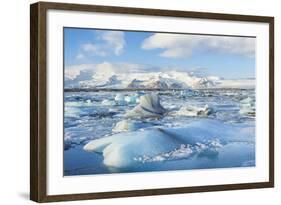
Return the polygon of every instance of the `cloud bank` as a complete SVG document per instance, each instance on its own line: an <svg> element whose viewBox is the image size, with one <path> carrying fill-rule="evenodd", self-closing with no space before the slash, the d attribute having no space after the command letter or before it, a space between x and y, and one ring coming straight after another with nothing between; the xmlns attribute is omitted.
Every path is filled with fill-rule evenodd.
<svg viewBox="0 0 281 205"><path fill-rule="evenodd" d="M77 75L80 71L87 70L92 70L96 72L97 73L111 73L109 74L118 73L125 73L129 74L134 73L158 72L165 72L173 70L173 71L186 72L192 73L198 75L202 75L206 74L208 69L207 68L199 67L194 67L190 68L186 67L176 66L170 67L172 66L166 66L166 67L148 64L143 64L124 62L114 62L104 61L100 63L82 64L81 64L66 66L65 69L67 72L66 71L65 75L69 75L68 78L72 78Z"/></svg>
<svg viewBox="0 0 281 205"><path fill-rule="evenodd" d="M96 73L101 73L105 75L112 75L116 73L131 73L142 72L153 71L155 70L151 70L152 66L139 64L129 63L111 63L107 61L105 61L101 63L87 64L82 64L67 66L65 68L65 77L69 79L74 79L78 75L80 75L80 72L85 70L92 71Z"/></svg>
<svg viewBox="0 0 281 205"><path fill-rule="evenodd" d="M161 49L159 56L170 58L184 58L189 57L195 52L215 52L231 54L235 54L249 57L253 57L255 54L255 38L241 37L212 36L198 35L169 34L163 33L155 33L149 37L144 40L141 46L143 50Z"/></svg>

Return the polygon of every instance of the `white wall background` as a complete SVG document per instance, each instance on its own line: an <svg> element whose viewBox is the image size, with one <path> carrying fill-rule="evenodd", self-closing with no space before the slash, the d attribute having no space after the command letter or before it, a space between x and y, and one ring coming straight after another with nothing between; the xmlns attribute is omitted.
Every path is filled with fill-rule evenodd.
<svg viewBox="0 0 281 205"><path fill-rule="evenodd" d="M1 29L0 36L0 88L1 92L0 109L0 153L1 166L0 169L0 204L31 204L32 202L28 200L29 196L29 4L36 1L16 0L1 1L0 14ZM150 203L159 204L197 204L210 203L231 205L260 203L261 204L276 204L281 194L281 185L280 178L281 174L280 159L281 154L280 150L281 141L279 137L281 133L280 124L280 93L280 50L281 22L281 15L279 1L275 0L211 0L141 0L105 0L101 1L95 0L59 0L62 2L68 2L94 4L151 8L215 12L275 16L275 103L276 109L275 113L276 125L275 135L276 143L275 161L276 167L276 187L272 189L246 190L203 193L163 196L143 197L119 199L110 199L94 201L65 202L59 204L96 204L100 205L115 204L146 204Z"/></svg>

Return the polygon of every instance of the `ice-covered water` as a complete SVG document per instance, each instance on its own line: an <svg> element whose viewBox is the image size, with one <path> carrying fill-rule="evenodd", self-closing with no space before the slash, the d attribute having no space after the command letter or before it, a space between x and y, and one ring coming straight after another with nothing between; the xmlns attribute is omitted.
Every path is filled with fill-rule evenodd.
<svg viewBox="0 0 281 205"><path fill-rule="evenodd" d="M99 174L121 172L156 171L209 168L255 166L255 90L229 89L211 89L207 90L155 91L135 91L111 92L107 91L93 92L65 92L64 133L64 175ZM93 140L96 144L98 139L114 139L109 142L113 143L119 135L122 139L122 143L130 141L132 147L137 143L140 148L133 153L127 148L121 148L122 152L126 149L124 156L119 153L114 155L114 159L103 151L86 152L83 147ZM140 96L152 93L159 96L164 109L160 116L154 117L140 117L128 115L134 109L139 113L138 105L140 101ZM165 142L171 145L172 141L150 141L156 129L164 130L164 134L170 130L187 129L187 134L193 122L199 122L201 126L193 132L200 132L200 137L195 136L190 144L190 137L183 136L184 140L173 144L173 146L167 146ZM218 128L226 125L231 132L231 137L226 140L224 132L217 132ZM144 143L156 143L155 154L141 147L149 145ZM142 132L147 134L147 138L143 138L141 142L137 135L142 136ZM202 127L208 131L197 131ZM123 158L122 164L117 156ZM127 135L127 140L122 136ZM125 162L124 158L129 158Z"/></svg>

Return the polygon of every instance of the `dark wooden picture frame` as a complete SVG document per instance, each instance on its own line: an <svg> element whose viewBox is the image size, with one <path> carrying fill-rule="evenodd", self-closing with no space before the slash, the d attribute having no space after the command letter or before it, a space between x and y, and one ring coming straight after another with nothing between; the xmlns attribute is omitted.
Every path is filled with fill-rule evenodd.
<svg viewBox="0 0 281 205"><path fill-rule="evenodd" d="M240 15L194 12L168 10L116 7L89 5L56 3L41 2L30 5L30 199L34 201L41 202L94 199L121 197L143 196L150 195L173 194L197 192L203 192L229 190L274 187L274 17ZM265 182L202 186L139 190L122 191L110 192L62 195L47 195L47 138L46 118L47 114L47 82L46 78L47 74L46 63L46 14L48 9L53 9L71 11L98 12L144 15L153 16L158 16L206 19L225 20L249 22L261 22L269 24L269 111L269 168L269 181Z"/></svg>

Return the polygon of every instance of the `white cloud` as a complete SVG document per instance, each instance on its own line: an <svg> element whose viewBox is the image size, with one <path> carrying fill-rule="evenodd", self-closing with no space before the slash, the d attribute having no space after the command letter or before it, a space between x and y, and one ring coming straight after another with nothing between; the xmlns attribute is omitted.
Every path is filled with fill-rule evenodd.
<svg viewBox="0 0 281 205"><path fill-rule="evenodd" d="M124 32L118 31L107 31L106 33L105 31L101 37L106 43L107 44L112 47L115 55L120 55L123 51L125 45Z"/></svg>
<svg viewBox="0 0 281 205"><path fill-rule="evenodd" d="M209 51L212 52L228 53L252 57L255 55L255 38L237 37L216 36L194 35L173 34L157 33L145 39L142 44L142 48L146 50L157 49L162 49L160 56L165 57L175 58L179 58L190 57L194 51L205 52Z"/></svg>
<svg viewBox="0 0 281 205"><path fill-rule="evenodd" d="M84 54L80 53L76 56L76 59L81 60L79 59L84 59L85 58Z"/></svg>
<svg viewBox="0 0 281 205"><path fill-rule="evenodd" d="M87 43L82 45L82 50L86 53L93 54L91 55L106 56L111 54L118 55L119 55L123 53L124 49L126 43L124 37L124 32L118 31L105 31L103 32L98 32L98 40L100 40L96 43Z"/></svg>
<svg viewBox="0 0 281 205"><path fill-rule="evenodd" d="M207 72L207 68L198 67L192 68L169 66L167 67L158 66L147 64L141 64L125 62L113 62L105 61L100 63L86 64L81 64L66 66L65 69L65 75L66 77L71 79L76 76L80 74L80 72L86 71L90 71L94 73L100 73L113 75L114 74L121 74L119 73L126 74L139 73L160 72L173 71L186 72L190 72L188 73L200 76L198 75L205 75Z"/></svg>
<svg viewBox="0 0 281 205"><path fill-rule="evenodd" d="M96 65L94 64L79 64L81 65L76 65L66 66L64 71L65 79L69 79L72 80L76 78L76 77L80 75L81 71L87 70L91 70L91 69L95 68Z"/></svg>
<svg viewBox="0 0 281 205"><path fill-rule="evenodd" d="M124 62L122 63L112 63L107 61L103 61L105 62L94 64L82 64L67 66L66 65L65 70L68 75L69 72L71 76L79 74L81 71L90 70L91 70L96 73L108 73L112 74L117 73L128 73L141 72L145 72L148 70L155 67L152 67L148 65L137 64Z"/></svg>
<svg viewBox="0 0 281 205"><path fill-rule="evenodd" d="M83 51L87 53L89 53L95 55L101 56L105 56L107 55L109 51L108 50L104 45L100 44L86 43L88 44L83 44L82 47Z"/></svg>

